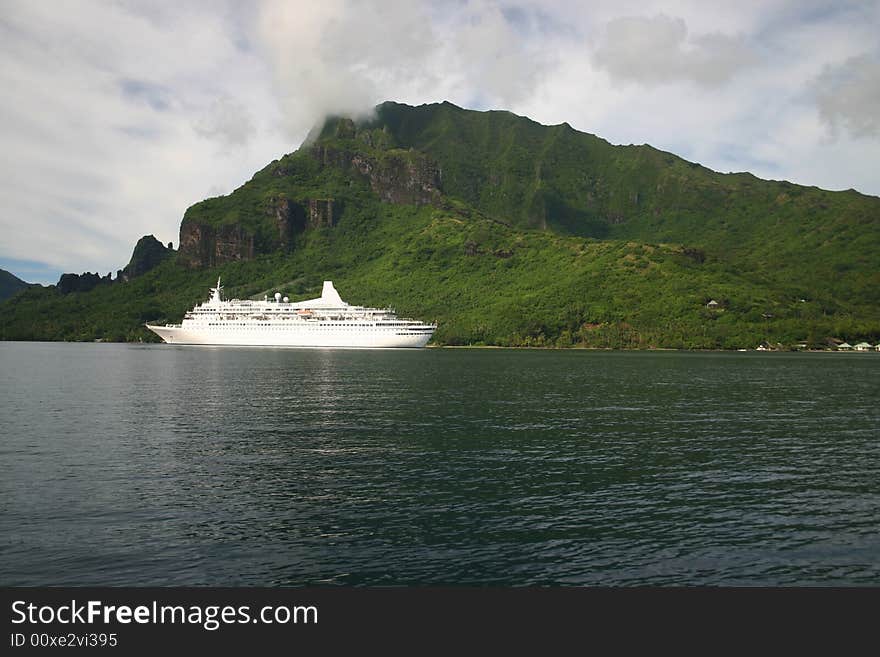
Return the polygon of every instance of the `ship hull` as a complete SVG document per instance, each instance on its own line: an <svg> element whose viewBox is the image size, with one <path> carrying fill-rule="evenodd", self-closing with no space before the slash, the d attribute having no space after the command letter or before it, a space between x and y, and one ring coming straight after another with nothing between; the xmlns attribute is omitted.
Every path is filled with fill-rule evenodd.
<svg viewBox="0 0 880 657"><path fill-rule="evenodd" d="M184 345L227 345L250 346L361 348L422 348L428 343L433 331L398 331L381 328L376 330L348 329L333 330L325 327L280 327L276 329L261 327L225 327L214 329L196 328L192 329L182 326L155 326L147 324L147 328L155 333L166 343Z"/></svg>

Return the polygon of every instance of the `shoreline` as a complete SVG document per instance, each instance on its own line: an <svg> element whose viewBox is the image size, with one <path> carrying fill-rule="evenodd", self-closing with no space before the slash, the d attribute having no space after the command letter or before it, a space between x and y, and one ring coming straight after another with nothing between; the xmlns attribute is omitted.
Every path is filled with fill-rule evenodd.
<svg viewBox="0 0 880 657"><path fill-rule="evenodd" d="M849 353L860 354L871 353L880 354L877 349L863 350L803 349L748 349L744 348L728 349L673 348L667 347L637 348L593 347L577 346L566 347L548 346L510 346L488 345L441 345L429 344L421 349L436 350L450 349L477 350L589 351L594 352L679 352L702 353L825 353L838 354ZM132 345L160 345L166 343L148 341L66 340L0 340L0 343L39 344L109 344ZM178 346L249 347L264 348L294 348L334 349L334 347L310 347L287 345L174 345ZM383 350L394 350L394 348L379 348ZM370 350L368 348L356 348L352 349ZM349 347L335 347L343 350ZM414 350L412 347L403 350Z"/></svg>
<svg viewBox="0 0 880 657"><path fill-rule="evenodd" d="M743 348L729 349L669 348L623 348L601 347L581 347L577 346L567 347L543 346L509 346L487 345L429 345L424 346L425 349L493 349L526 350L579 351L628 352L695 352L718 353L861 353L880 353L874 349L862 351L850 350L816 349L793 349L789 350L781 349L747 349Z"/></svg>

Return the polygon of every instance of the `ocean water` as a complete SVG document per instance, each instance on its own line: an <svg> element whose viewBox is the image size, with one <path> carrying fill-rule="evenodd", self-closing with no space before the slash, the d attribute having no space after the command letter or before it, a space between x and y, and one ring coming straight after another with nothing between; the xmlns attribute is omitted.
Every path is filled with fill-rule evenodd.
<svg viewBox="0 0 880 657"><path fill-rule="evenodd" d="M880 354L689 353L438 349L361 351L94 344L0 343L0 585L880 585Z"/></svg>

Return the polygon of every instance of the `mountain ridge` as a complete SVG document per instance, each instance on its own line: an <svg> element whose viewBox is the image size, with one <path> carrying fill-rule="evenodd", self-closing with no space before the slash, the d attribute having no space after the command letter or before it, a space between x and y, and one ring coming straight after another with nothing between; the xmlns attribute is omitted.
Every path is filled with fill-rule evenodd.
<svg viewBox="0 0 880 657"><path fill-rule="evenodd" d="M0 302L13 296L22 290L39 284L26 282L8 271L0 268Z"/></svg>
<svg viewBox="0 0 880 657"><path fill-rule="evenodd" d="M242 277L231 287L245 296L285 280L295 284L290 296L311 293L321 280L333 276L361 294L360 303L388 303L441 320L437 342L524 345L743 347L767 340L826 342L838 335L877 336L880 280L874 255L880 251L880 199L853 192L831 192L785 182L763 181L747 173L722 174L647 145L620 147L563 123L548 127L506 111L474 112L447 103L410 106L386 101L368 118L330 117L315 127L299 149L270 163L232 193L193 204L183 214L178 252L141 277L118 288L116 304L134 296L123 291L153 281L136 317L176 319L202 295L195 284L209 271ZM101 324L97 304L80 331L43 332L54 337L89 336ZM115 329L111 339L147 339L132 316L124 330ZM14 315L0 325L0 337L28 334ZM718 311L704 307L717 296ZM179 295L167 287L180 284Z"/></svg>

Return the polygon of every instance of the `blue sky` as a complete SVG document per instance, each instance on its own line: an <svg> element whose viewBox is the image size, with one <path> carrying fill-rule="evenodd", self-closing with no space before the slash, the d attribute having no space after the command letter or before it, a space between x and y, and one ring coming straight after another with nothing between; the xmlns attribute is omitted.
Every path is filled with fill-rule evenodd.
<svg viewBox="0 0 880 657"><path fill-rule="evenodd" d="M648 143L721 171L750 171L761 177L880 195L880 3L771 0L736 2L645 1L426 1L422 0L287 2L269 0L247 3L199 0L187 3L80 0L74 4L4 0L0 21L0 134L4 148L0 166L0 221L6 238L0 246L0 266L32 282L54 283L62 272L113 272L125 265L138 238L146 233L176 245L180 220L186 207L206 197L229 193L270 161L297 148L311 126L329 112L365 113L383 99L417 104L447 100L474 109L507 109L547 124L566 123L619 144Z"/></svg>

